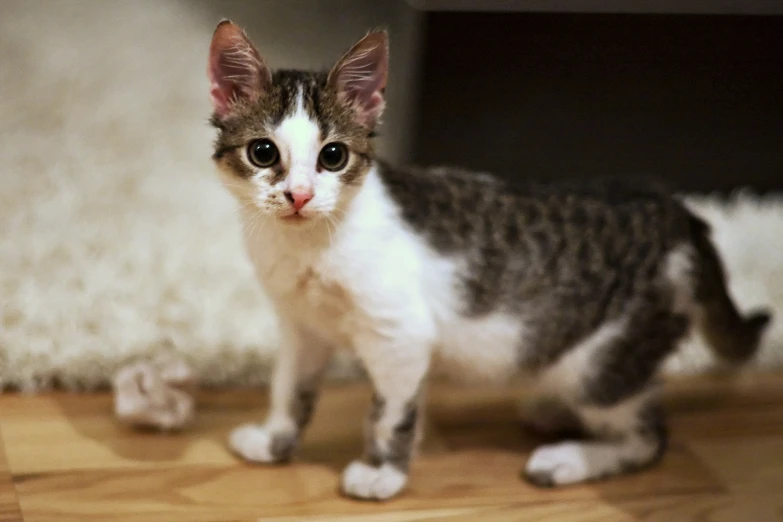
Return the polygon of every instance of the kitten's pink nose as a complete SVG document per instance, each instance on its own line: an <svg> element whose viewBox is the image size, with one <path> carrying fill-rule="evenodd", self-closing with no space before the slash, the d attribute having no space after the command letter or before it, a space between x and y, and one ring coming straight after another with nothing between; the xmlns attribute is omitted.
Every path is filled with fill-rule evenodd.
<svg viewBox="0 0 783 522"><path fill-rule="evenodd" d="M290 192L286 191L285 195L289 202L291 202L294 207L297 211L307 204L313 197L312 192L306 191L294 191Z"/></svg>

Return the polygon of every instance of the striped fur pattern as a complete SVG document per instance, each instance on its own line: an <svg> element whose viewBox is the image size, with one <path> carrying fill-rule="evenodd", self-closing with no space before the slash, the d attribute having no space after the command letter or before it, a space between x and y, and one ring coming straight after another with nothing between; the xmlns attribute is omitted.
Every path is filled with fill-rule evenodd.
<svg viewBox="0 0 783 522"><path fill-rule="evenodd" d="M319 382L334 348L350 348L363 363L376 391L367 421L365 453L346 468L341 482L344 494L363 499L389 499L404 490L421 428L421 403L431 369L499 383L522 373L533 380L550 403L556 403L588 437L544 445L533 453L524 472L529 481L542 486L558 486L594 480L649 466L665 454L666 432L654 380L660 365L694 323L701 328L726 360L739 363L752 357L770 315L762 312L741 316L727 293L721 262L710 241L708 227L658 185L637 180L552 186L510 182L489 174L450 168L399 168L376 158L372 138L382 113L388 65L388 38L384 31L370 32L327 71L271 70L240 28L225 20L216 29L210 53L209 71L217 137L213 157L225 185L239 201L247 250L259 280L276 305L284 336L271 388L271 408L264 423L241 426L231 434L231 446L242 458L263 463L289 460L315 406ZM562 427L538 412L531 422L554 431Z"/></svg>

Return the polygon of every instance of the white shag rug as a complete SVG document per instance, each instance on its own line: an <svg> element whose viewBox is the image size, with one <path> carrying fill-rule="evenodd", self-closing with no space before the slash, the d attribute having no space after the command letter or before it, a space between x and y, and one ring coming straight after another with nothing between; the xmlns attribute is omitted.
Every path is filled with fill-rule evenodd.
<svg viewBox="0 0 783 522"><path fill-rule="evenodd" d="M0 254L0 386L36 391L58 383L76 390L108 385L116 369L127 362L166 350L180 354L193 366L201 385L255 385L265 382L278 339L275 318L254 280L241 245L234 204L218 182L209 158L212 133L206 122L209 112L205 71L206 49L216 21L190 3L77 1L53 3L42 0L3 0L0 10ZM738 193L728 205L712 198L688 199L692 207L714 225L716 239L731 275L731 290L742 307L772 306L777 314L754 367L775 367L783 364L783 199L759 200ZM714 361L698 339L689 341L667 367L672 374L706 371ZM345 357L335 364L334 377L358 375Z"/></svg>

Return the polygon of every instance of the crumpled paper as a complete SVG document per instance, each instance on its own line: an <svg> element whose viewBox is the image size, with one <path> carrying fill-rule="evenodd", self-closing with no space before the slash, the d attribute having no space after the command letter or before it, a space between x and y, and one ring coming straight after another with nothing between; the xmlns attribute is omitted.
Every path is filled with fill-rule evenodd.
<svg viewBox="0 0 783 522"><path fill-rule="evenodd" d="M149 361L136 361L119 369L113 379L114 401L114 413L120 421L133 427L158 429L164 431L180 430L188 426L194 418L195 402L193 395L197 387L194 370L182 359L170 354L162 354Z"/></svg>

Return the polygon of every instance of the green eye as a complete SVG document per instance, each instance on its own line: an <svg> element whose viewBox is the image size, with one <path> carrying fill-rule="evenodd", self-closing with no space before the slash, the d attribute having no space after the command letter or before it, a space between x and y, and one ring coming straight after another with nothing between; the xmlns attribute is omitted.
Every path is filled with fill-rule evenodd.
<svg viewBox="0 0 783 522"><path fill-rule="evenodd" d="M324 146L319 153L318 162L320 166L329 171L337 171L345 167L348 161L349 156L347 147L344 144L335 142L336 143L330 143Z"/></svg>
<svg viewBox="0 0 783 522"><path fill-rule="evenodd" d="M248 146L247 153L249 161L254 165L261 168L268 168L276 164L279 160L279 151L273 142L268 139L262 139L251 142Z"/></svg>

